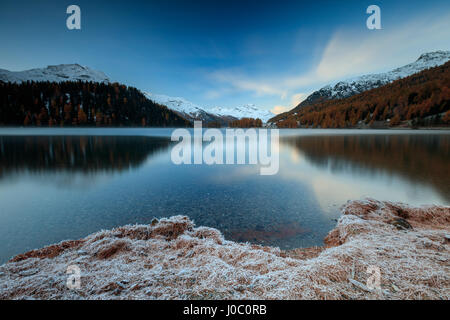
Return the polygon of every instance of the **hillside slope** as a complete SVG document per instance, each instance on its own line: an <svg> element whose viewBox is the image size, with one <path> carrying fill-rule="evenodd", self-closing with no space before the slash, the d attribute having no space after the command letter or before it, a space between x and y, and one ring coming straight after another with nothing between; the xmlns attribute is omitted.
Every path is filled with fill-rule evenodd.
<svg viewBox="0 0 450 320"><path fill-rule="evenodd" d="M264 123L274 115L268 111L262 110L251 104L233 108L226 108L218 107L210 109L203 108L181 97L174 97L142 91L143 95L154 104L163 105L171 110L180 117L188 121L192 124L193 120L201 120L207 124L211 124L215 126L226 126L232 121L243 118L260 118ZM58 83L70 81L75 82L80 81L107 84L112 82L103 72L94 70L88 67L77 64L62 64L49 66L45 68L38 68L22 71L11 71L0 68L0 82L20 84L28 81L39 82L54 82Z"/></svg>
<svg viewBox="0 0 450 320"><path fill-rule="evenodd" d="M143 93L151 100L157 103L165 105L186 118L192 120L201 120L205 122L218 122L225 125L232 121L245 118L260 119L265 123L274 116L270 111L261 109L253 104L247 104L242 106L227 108L218 106L211 108L203 108L181 97L172 97L164 95L147 92Z"/></svg>
<svg viewBox="0 0 450 320"><path fill-rule="evenodd" d="M286 118L291 114L297 112L304 107L334 99L342 99L376 88L383 86L392 82L409 76L427 69L445 64L450 58L450 51L436 51L423 54L414 62L385 73L375 74L370 74L357 77L338 82L334 85L328 85L312 93L303 101L293 109L285 113L280 114L268 121L275 122Z"/></svg>
<svg viewBox="0 0 450 320"><path fill-rule="evenodd" d="M409 127L432 126L450 126L450 61L441 66L435 67L393 82L384 86L366 91L346 98L329 100L300 108L283 116L273 120L276 125L280 127L350 128L355 127L386 127L405 126Z"/></svg>
<svg viewBox="0 0 450 320"><path fill-rule="evenodd" d="M99 83L74 81L56 82L37 82L7 83L0 81L0 125L7 126L163 126L188 126L189 122L166 107L155 103L147 99L140 91L135 88L115 83Z"/></svg>
<svg viewBox="0 0 450 320"><path fill-rule="evenodd" d="M164 105L184 118L192 122L196 120L202 121L206 123L210 123L214 122L225 126L230 119L210 113L206 111L197 105L181 97L172 97L164 95L156 94L148 92L143 92L146 97L152 101L159 104Z"/></svg>

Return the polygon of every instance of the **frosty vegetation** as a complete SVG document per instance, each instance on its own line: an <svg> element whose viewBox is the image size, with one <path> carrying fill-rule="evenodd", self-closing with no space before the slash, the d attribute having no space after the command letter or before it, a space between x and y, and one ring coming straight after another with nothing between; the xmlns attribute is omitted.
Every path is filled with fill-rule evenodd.
<svg viewBox="0 0 450 320"><path fill-rule="evenodd" d="M446 299L450 299L450 268L449 264L450 226L450 207L431 207L414 208L401 204L367 200L348 202L342 209L343 214L335 227L325 239L325 246L285 251L275 248L226 241L218 230L206 227L196 227L187 217L179 216L154 221L151 225L130 225L93 234L81 240L64 242L17 256L0 267L0 299L7 299ZM81 271L81 289L68 289L66 285L67 276L66 272L68 265L77 265ZM369 275L366 271L369 266L377 266L381 273L381 289L371 289L366 286Z"/></svg>

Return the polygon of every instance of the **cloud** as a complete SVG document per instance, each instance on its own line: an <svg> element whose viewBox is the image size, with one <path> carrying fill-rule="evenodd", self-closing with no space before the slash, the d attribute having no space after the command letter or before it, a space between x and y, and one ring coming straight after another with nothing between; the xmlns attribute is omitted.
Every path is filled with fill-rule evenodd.
<svg viewBox="0 0 450 320"><path fill-rule="evenodd" d="M223 83L239 91L248 91L253 92L256 96L271 95L276 95L283 99L286 95L286 90L274 85L264 81L260 81L253 79L247 77L234 70L222 70L220 71L216 71L210 74L210 78L218 82Z"/></svg>
<svg viewBox="0 0 450 320"><path fill-rule="evenodd" d="M291 96L291 98L290 105L288 106L276 105L278 106L273 107L270 111L275 114L279 114L285 112L286 112L294 108L303 101L309 96L309 93L296 93Z"/></svg>
<svg viewBox="0 0 450 320"><path fill-rule="evenodd" d="M446 50L450 49L448 41L450 37L450 13L440 17L425 15L410 20L394 29L388 27L382 30L366 30L361 33L350 30L337 30L324 48L320 62L311 70L298 76L288 77L285 81L286 88L294 88L343 79L347 77L369 73L387 71L391 69L411 62L418 58L422 53L438 50Z"/></svg>
<svg viewBox="0 0 450 320"><path fill-rule="evenodd" d="M309 95L309 93L297 93L293 95L292 94L291 101L291 106L296 106L306 99Z"/></svg>
<svg viewBox="0 0 450 320"><path fill-rule="evenodd" d="M276 106L274 107L270 110L272 113L277 115L278 114L289 111L290 109L289 107L281 106Z"/></svg>
<svg viewBox="0 0 450 320"><path fill-rule="evenodd" d="M206 99L217 99L227 94L231 93L232 90L229 88L221 88L217 89L214 89L206 91L204 95Z"/></svg>
<svg viewBox="0 0 450 320"><path fill-rule="evenodd" d="M382 30L362 30L356 31L348 29L337 30L332 36L324 48L318 63L307 70L299 70L295 74L290 71L282 76L271 74L255 77L249 76L244 73L233 70L222 70L214 72L210 75L212 80L228 88L230 94L233 90L249 92L259 97L264 96L277 96L284 100L291 95L290 106L295 106L307 97L302 93L293 93L299 91L304 92L318 89L324 85L353 76L376 72L383 72L410 63L416 59L423 53L438 50L449 50L450 28L450 14L439 15L435 14L423 14L418 17L412 17L407 22L397 26L385 25ZM279 111L289 106L277 105L272 111Z"/></svg>

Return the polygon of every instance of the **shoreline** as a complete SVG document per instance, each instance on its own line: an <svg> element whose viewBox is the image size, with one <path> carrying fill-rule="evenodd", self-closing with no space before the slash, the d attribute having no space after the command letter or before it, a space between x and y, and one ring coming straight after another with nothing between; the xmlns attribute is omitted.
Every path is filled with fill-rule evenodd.
<svg viewBox="0 0 450 320"><path fill-rule="evenodd" d="M342 209L342 214L336 225L325 238L323 246L289 250L229 241L216 229L194 225L187 217L178 216L156 220L150 225L130 225L98 232L79 240L67 241L19 255L0 266L0 299L445 299L450 300L450 206L411 207L404 204L365 199L357 201L349 201ZM67 289L67 268L75 264L81 271L81 288ZM371 289L371 283L374 270L379 270L380 286Z"/></svg>
<svg viewBox="0 0 450 320"><path fill-rule="evenodd" d="M450 130L450 126L440 126L432 127L434 126L414 127L400 126L388 127L390 126L382 127L354 127L332 128L305 127L287 128L283 127L279 128L268 124L264 124L260 127L240 127L222 126L215 129L247 129L251 128L256 129L268 129L291 130L301 129L322 130L412 130L416 131L427 130ZM140 126L67 126L63 127L57 126L50 127L42 126L14 126L0 125L0 129L48 129L57 131L67 129L75 129L79 130L88 129L163 129L194 128L194 126L181 127L163 126L148 126L144 127ZM204 129L208 129L206 121Z"/></svg>

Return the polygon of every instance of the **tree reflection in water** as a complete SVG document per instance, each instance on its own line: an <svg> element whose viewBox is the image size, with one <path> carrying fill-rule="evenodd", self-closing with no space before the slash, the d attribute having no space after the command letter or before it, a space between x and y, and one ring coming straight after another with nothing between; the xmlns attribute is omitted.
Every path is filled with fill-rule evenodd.
<svg viewBox="0 0 450 320"><path fill-rule="evenodd" d="M138 168L151 156L168 148L170 142L168 139L137 136L0 136L0 178L27 172L35 174L51 172L85 173L106 172L118 172Z"/></svg>
<svg viewBox="0 0 450 320"><path fill-rule="evenodd" d="M305 136L284 138L282 142L299 150L311 164L323 168L327 167L333 171L356 171L377 174L377 172L382 171L390 175L399 175L416 183L424 183L432 186L446 199L450 201L450 174L449 170L450 156L450 140L448 136L439 134L433 135L406 135L395 134L391 135L349 135L327 136Z"/></svg>

